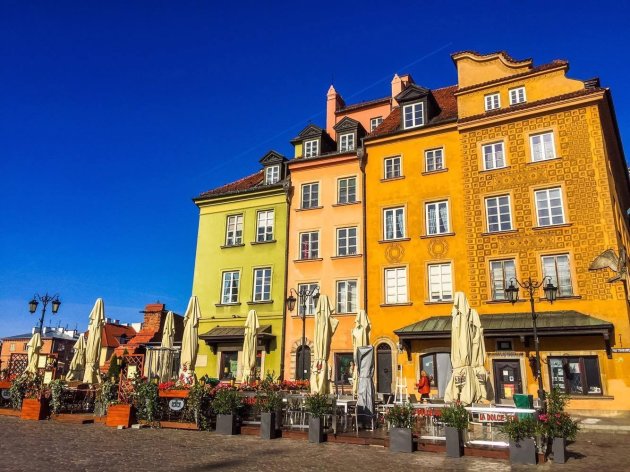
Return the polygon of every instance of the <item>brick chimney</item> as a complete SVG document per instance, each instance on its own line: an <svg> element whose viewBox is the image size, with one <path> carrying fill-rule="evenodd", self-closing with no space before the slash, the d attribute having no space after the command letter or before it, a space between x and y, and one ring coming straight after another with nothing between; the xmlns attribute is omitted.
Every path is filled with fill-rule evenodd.
<svg viewBox="0 0 630 472"><path fill-rule="evenodd" d="M336 124L336 116L335 112L341 108L345 106L345 102L341 96L336 90L332 84L327 93L326 123L326 130L333 140L336 140L336 134L333 128Z"/></svg>
<svg viewBox="0 0 630 472"><path fill-rule="evenodd" d="M413 83L413 79L412 79L411 75L407 74L400 76L397 74L395 74L391 83L392 94L392 98L393 106L399 106L395 98L398 94L402 92L409 84Z"/></svg>

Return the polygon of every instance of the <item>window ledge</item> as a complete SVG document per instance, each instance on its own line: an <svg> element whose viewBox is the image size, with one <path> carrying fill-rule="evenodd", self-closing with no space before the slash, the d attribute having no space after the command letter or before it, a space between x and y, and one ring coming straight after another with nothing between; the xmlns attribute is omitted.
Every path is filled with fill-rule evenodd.
<svg viewBox="0 0 630 472"><path fill-rule="evenodd" d="M274 240L264 241L253 241L249 243L252 245L257 245L268 244L272 244L277 242L277 240L273 239Z"/></svg>
<svg viewBox="0 0 630 472"><path fill-rule="evenodd" d="M217 303L216 302L215 307L223 307L236 306L240 306L241 304L241 302L237 302L235 303Z"/></svg>
<svg viewBox="0 0 630 472"><path fill-rule="evenodd" d="M518 229L512 229L510 230L503 230L499 231L487 232L481 233L481 236L503 235L506 234L513 234L518 233Z"/></svg>
<svg viewBox="0 0 630 472"><path fill-rule="evenodd" d="M346 312L340 313L334 312L333 311L332 316L336 317L351 316L356 316L357 314L357 312Z"/></svg>
<svg viewBox="0 0 630 472"><path fill-rule="evenodd" d="M453 304L454 301L452 300L446 300L442 301L425 301L424 304L427 305L438 305Z"/></svg>
<svg viewBox="0 0 630 472"><path fill-rule="evenodd" d="M363 254L353 254L349 255L342 255L332 256L331 259L333 260L340 259L355 258L359 258L363 256Z"/></svg>
<svg viewBox="0 0 630 472"><path fill-rule="evenodd" d="M243 243L239 244L227 245L223 245L219 248L224 249L240 247L244 247L246 245Z"/></svg>
<svg viewBox="0 0 630 472"><path fill-rule="evenodd" d="M384 178L380 179L380 182L385 183L383 182L387 182L401 180L405 179L405 178L404 174L403 176L387 178Z"/></svg>
<svg viewBox="0 0 630 472"><path fill-rule="evenodd" d="M488 300L484 302L487 304L502 304L511 303L510 301L506 299L507 300ZM519 299L514 303L518 303L528 301L524 299Z"/></svg>
<svg viewBox="0 0 630 472"><path fill-rule="evenodd" d="M295 208L294 211L299 211L297 212L306 211L321 209L324 207L322 206L315 206L317 207L301 208Z"/></svg>
<svg viewBox="0 0 630 472"><path fill-rule="evenodd" d="M527 100L515 103L510 103L509 106L511 107L515 107L515 106L527 104Z"/></svg>
<svg viewBox="0 0 630 472"><path fill-rule="evenodd" d="M614 400L615 398L616 397L610 395L594 394L587 395L589 394L585 395L569 395L569 399L572 400Z"/></svg>
<svg viewBox="0 0 630 472"><path fill-rule="evenodd" d="M580 295L572 295L570 296L557 296L555 300L553 301L572 300L577 300L582 299L582 296ZM548 301L546 297L542 297L538 300L543 301Z"/></svg>
<svg viewBox="0 0 630 472"><path fill-rule="evenodd" d="M307 314L303 317L302 315L298 314L292 314L291 317L293 319L303 319L304 317L307 318L312 318L316 315L312 314Z"/></svg>
<svg viewBox="0 0 630 472"><path fill-rule="evenodd" d="M297 259L292 262L297 263L301 263L310 262L321 261L324 259L322 258L311 258L309 259Z"/></svg>
<svg viewBox="0 0 630 472"><path fill-rule="evenodd" d="M425 239L450 236L455 236L456 233L452 232L446 232L448 233L443 233L428 235L421 235L420 237L421 239Z"/></svg>
<svg viewBox="0 0 630 472"><path fill-rule="evenodd" d="M442 169L431 171L425 171L420 174L424 176L429 175L443 173L448 171L448 168L444 168Z"/></svg>
<svg viewBox="0 0 630 472"><path fill-rule="evenodd" d="M503 166L505 167L501 167L490 169L483 169L479 170L479 173L495 172L496 171L507 170L511 168L511 166Z"/></svg>
<svg viewBox="0 0 630 472"><path fill-rule="evenodd" d="M248 300L247 305L261 305L268 304L272 304L275 302L272 300L267 300L265 301L249 301Z"/></svg>
<svg viewBox="0 0 630 472"><path fill-rule="evenodd" d="M532 230L539 230L552 229L570 227L572 226L572 223L562 223L564 224L559 224L543 226L538 226L532 227Z"/></svg>
<svg viewBox="0 0 630 472"><path fill-rule="evenodd" d="M413 304L413 302L405 302L403 303L389 303L380 304L380 307L389 307L408 306L412 306Z"/></svg>
<svg viewBox="0 0 630 472"><path fill-rule="evenodd" d="M410 241L412 239L410 238L396 238L398 239L394 239L380 240L378 242L379 244L383 244L387 243L398 242Z"/></svg>
<svg viewBox="0 0 630 472"><path fill-rule="evenodd" d="M341 207L354 205L361 204L361 201L352 201L354 202L340 203L336 203L331 206L333 207Z"/></svg>
<svg viewBox="0 0 630 472"><path fill-rule="evenodd" d="M546 163L544 162L549 162L556 161L561 159L561 156L556 156L556 157L549 159L545 159L537 161L528 161L526 164L528 165Z"/></svg>

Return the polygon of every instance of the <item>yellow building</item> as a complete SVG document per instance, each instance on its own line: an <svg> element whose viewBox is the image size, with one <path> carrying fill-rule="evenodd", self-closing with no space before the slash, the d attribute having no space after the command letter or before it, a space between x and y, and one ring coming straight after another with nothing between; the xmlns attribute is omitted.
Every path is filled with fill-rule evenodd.
<svg viewBox="0 0 630 472"><path fill-rule="evenodd" d="M588 270L593 260L609 248L618 255L628 247L629 232L626 211L630 206L629 181L609 91L599 86L599 80L581 81L566 77L568 64L561 60L535 67L531 60L517 61L502 53L483 55L471 52L453 54L459 84L432 91L416 85L408 75L403 77L403 91L394 98L399 105L364 142L368 313L372 322L372 341L377 349L377 391L390 391L396 381L387 375L400 364L409 392L424 369L434 378L433 394L441 397L450 375L450 314L454 291L463 291L482 316L490 375L498 402L510 402L513 393L537 393L529 297L521 289L519 301L512 306L504 291L512 279L551 280L558 289L556 302L550 305L539 288L536 298L544 388L557 387L571 393L571 409L618 410L630 409L630 354L623 351L630 345L628 294L624 281L608 283L612 270ZM379 353L393 351L390 358Z"/></svg>

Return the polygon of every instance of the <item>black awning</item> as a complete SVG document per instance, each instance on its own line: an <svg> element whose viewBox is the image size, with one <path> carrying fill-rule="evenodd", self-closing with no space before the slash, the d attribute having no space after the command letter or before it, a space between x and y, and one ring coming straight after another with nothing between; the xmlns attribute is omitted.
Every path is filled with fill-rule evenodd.
<svg viewBox="0 0 630 472"><path fill-rule="evenodd" d="M213 328L209 331L198 336L212 348L213 353L216 354L218 345L223 344L243 344L245 329L243 326L239 327L228 326L224 327L218 326ZM258 328L257 333L257 345L264 348L268 354L271 341L276 337L272 332L272 325L263 325Z"/></svg>

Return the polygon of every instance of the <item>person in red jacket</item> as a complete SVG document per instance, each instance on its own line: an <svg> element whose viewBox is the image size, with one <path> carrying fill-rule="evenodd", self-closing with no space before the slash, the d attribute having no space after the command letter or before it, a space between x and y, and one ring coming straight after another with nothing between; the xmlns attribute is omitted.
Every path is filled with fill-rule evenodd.
<svg viewBox="0 0 630 472"><path fill-rule="evenodd" d="M428 399L430 394L431 386L431 381L424 369L421 373L421 377L417 385L418 391L420 395L421 399Z"/></svg>

